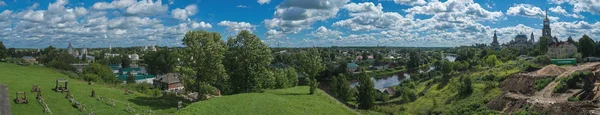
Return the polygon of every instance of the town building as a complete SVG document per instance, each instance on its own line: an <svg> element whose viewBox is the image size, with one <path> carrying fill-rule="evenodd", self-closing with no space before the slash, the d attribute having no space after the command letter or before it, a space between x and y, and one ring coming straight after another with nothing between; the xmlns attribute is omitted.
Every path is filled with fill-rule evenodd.
<svg viewBox="0 0 600 115"><path fill-rule="evenodd" d="M177 73L170 73L163 75L159 76L155 79L154 80L154 85L159 88L160 88L165 91L172 92L176 92L184 89L185 88L181 82L180 83L179 74Z"/></svg>
<svg viewBox="0 0 600 115"><path fill-rule="evenodd" d="M491 44L491 48L495 50L500 50L500 45L497 39L497 35L495 30L494 33L493 40Z"/></svg>
<svg viewBox="0 0 600 115"><path fill-rule="evenodd" d="M529 51L534 48L535 44L534 42L529 42L532 40L528 40L527 36L524 34L519 34L515 36L513 40L512 40L506 44L503 45L507 48L510 48L515 49L522 52L527 51Z"/></svg>
<svg viewBox="0 0 600 115"><path fill-rule="evenodd" d="M31 56L23 56L22 59L23 59L27 62L30 63L37 64L38 62L35 57Z"/></svg>
<svg viewBox="0 0 600 115"><path fill-rule="evenodd" d="M347 63L347 69L349 73L352 73L357 71L359 67L357 64L352 62L353 63Z"/></svg>
<svg viewBox="0 0 600 115"><path fill-rule="evenodd" d="M554 43L549 46L548 45L548 50L546 54L547 55L552 58L555 59L569 58L573 57L576 52L577 54L577 46L574 45L574 44L567 42L557 42L555 43Z"/></svg>

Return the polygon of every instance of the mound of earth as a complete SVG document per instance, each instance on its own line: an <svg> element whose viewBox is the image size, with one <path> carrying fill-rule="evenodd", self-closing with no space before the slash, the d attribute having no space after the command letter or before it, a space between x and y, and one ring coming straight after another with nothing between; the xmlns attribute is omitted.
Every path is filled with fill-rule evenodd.
<svg viewBox="0 0 600 115"><path fill-rule="evenodd" d="M511 113L517 111L518 111L527 104L527 101L524 99L518 99L507 97L506 94L501 94L489 102L487 103L487 107L494 110L501 111L507 113Z"/></svg>
<svg viewBox="0 0 600 115"><path fill-rule="evenodd" d="M559 67L553 64L551 65L545 66L545 67L537 71L536 74L543 75L559 75L566 71L566 69Z"/></svg>
<svg viewBox="0 0 600 115"><path fill-rule="evenodd" d="M536 91L535 86L535 81L537 78L538 77L529 76L525 74L513 74L507 78L502 82L499 84L499 88L504 92L508 92L526 95L532 96Z"/></svg>

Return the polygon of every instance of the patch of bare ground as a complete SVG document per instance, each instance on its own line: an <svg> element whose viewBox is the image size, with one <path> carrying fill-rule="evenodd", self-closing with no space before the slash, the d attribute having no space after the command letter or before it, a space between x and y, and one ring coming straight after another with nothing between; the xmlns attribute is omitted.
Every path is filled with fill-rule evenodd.
<svg viewBox="0 0 600 115"><path fill-rule="evenodd" d="M575 72L582 71L593 71L593 76L587 78L596 81L600 81L600 79L596 79L596 77L600 78L600 63L588 63L580 65L574 66L559 67L555 65L549 65L535 72L513 74L503 81L498 87L504 92L486 104L489 108L510 114L527 107L531 110L545 114L556 115L572 114L583 115L600 113L599 104L593 102L599 102L596 100L586 100L574 102L569 102L567 98L579 95L584 99L587 99L588 94L592 94L591 98L599 99L595 97L600 97L600 83L595 83L593 91L584 91L581 89L570 89L565 93L553 93L552 91L557 85L560 82L559 79L567 77ZM539 91L535 91L535 80L548 77L556 77L554 81L549 84L543 89Z"/></svg>

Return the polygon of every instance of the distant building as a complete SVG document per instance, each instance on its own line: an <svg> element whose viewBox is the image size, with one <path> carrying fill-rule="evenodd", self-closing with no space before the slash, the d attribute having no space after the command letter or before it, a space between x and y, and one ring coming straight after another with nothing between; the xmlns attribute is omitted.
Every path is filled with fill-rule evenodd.
<svg viewBox="0 0 600 115"><path fill-rule="evenodd" d="M555 59L569 58L574 56L575 53L577 53L577 46L574 45L574 44L567 42L556 42L558 43L551 44L548 48L548 50L546 54L547 55L552 58Z"/></svg>
<svg viewBox="0 0 600 115"><path fill-rule="evenodd" d="M131 59L130 60L136 61L140 59L138 54L131 54L127 56Z"/></svg>
<svg viewBox="0 0 600 115"><path fill-rule="evenodd" d="M21 58L30 63L37 64L38 62L35 57L31 56L24 56Z"/></svg>
<svg viewBox="0 0 600 115"><path fill-rule="evenodd" d="M159 76L154 80L154 84L155 86L160 88L166 91L177 91L182 90L185 88L181 82L180 83L179 74L177 73L170 73L163 75Z"/></svg>
<svg viewBox="0 0 600 115"><path fill-rule="evenodd" d="M529 51L529 50L534 48L535 44L536 43L530 42L532 40L528 40L527 36L523 34L519 34L515 36L514 39L509 42L503 45L507 48L510 48L518 50L522 52L525 51Z"/></svg>
<svg viewBox="0 0 600 115"><path fill-rule="evenodd" d="M349 73L352 73L357 71L359 67L356 63L347 63L347 69Z"/></svg>
<svg viewBox="0 0 600 115"><path fill-rule="evenodd" d="M492 49L496 50L500 50L500 45L497 39L497 35L495 30L494 33L494 34L492 43L490 45Z"/></svg>

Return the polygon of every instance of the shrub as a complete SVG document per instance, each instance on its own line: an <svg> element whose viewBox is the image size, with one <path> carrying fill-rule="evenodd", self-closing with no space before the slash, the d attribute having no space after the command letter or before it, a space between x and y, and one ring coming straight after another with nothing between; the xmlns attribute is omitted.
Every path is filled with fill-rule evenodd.
<svg viewBox="0 0 600 115"><path fill-rule="evenodd" d="M565 82L561 80L557 85L557 86L554 87L553 92L554 93L563 93L567 91L567 86Z"/></svg>
<svg viewBox="0 0 600 115"><path fill-rule="evenodd" d="M577 97L570 97L569 96L568 101L579 101L581 100Z"/></svg>
<svg viewBox="0 0 600 115"><path fill-rule="evenodd" d="M287 74L286 74L284 70L280 69L275 69L273 70L274 82L275 80L274 88L280 89L282 88L286 88L290 86L289 84L289 80L286 77Z"/></svg>
<svg viewBox="0 0 600 115"><path fill-rule="evenodd" d="M287 87L293 87L297 85L298 85L298 74L294 68L289 68L284 72L286 72L286 76L288 80L288 84L289 86Z"/></svg>
<svg viewBox="0 0 600 115"><path fill-rule="evenodd" d="M205 100L206 99L204 95L213 94L214 94L219 90L213 86L210 85L206 83L201 83L200 87L199 85L199 91L201 91L197 93L199 93L199 96L201 100Z"/></svg>
<svg viewBox="0 0 600 115"><path fill-rule="evenodd" d="M542 55L538 56L532 61L537 64L546 65L551 64L551 58L549 56L545 55Z"/></svg>
<svg viewBox="0 0 600 115"><path fill-rule="evenodd" d="M550 83L555 79L553 78L541 78L543 79L538 79L534 82L536 83L535 85L535 89L538 90L538 91L543 89Z"/></svg>
<svg viewBox="0 0 600 115"><path fill-rule="evenodd" d="M102 80L98 75L94 74L83 74L81 77L86 81L98 82L98 83L102 82Z"/></svg>
<svg viewBox="0 0 600 115"><path fill-rule="evenodd" d="M71 71L75 71L76 69L67 63L61 62L54 60L50 61L47 65L49 67L50 67L62 70Z"/></svg>

